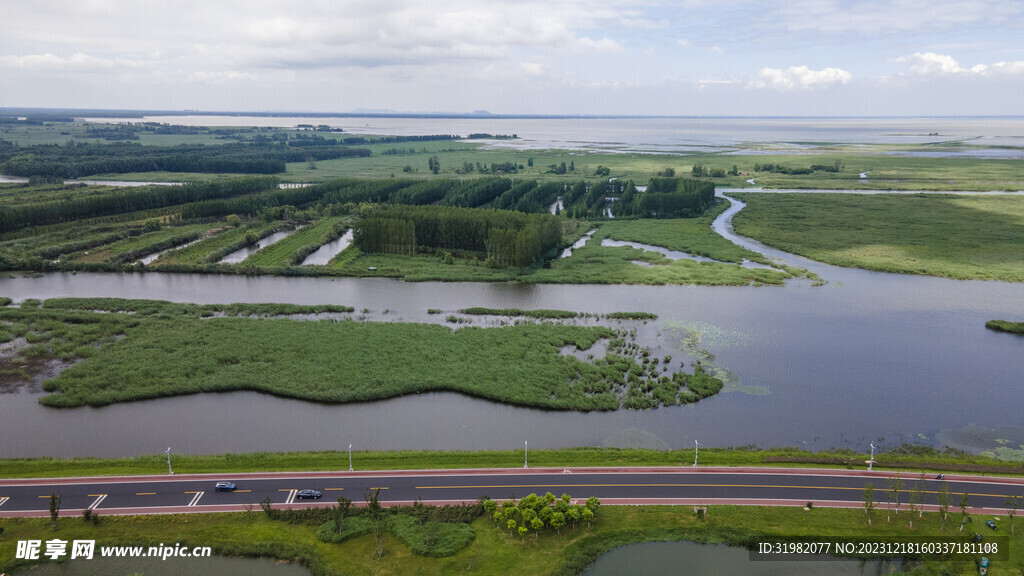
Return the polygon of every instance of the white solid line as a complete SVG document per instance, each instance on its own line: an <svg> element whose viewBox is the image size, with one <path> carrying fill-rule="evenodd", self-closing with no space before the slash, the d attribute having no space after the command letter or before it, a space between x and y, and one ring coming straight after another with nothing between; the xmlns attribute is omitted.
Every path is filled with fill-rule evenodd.
<svg viewBox="0 0 1024 576"><path fill-rule="evenodd" d="M104 501L108 494L101 494L86 508L89 510L93 510L97 509L99 505Z"/></svg>
<svg viewBox="0 0 1024 576"><path fill-rule="evenodd" d="M201 498L205 493L206 492L200 491L199 493L198 491L187 506L190 507L195 507Z"/></svg>

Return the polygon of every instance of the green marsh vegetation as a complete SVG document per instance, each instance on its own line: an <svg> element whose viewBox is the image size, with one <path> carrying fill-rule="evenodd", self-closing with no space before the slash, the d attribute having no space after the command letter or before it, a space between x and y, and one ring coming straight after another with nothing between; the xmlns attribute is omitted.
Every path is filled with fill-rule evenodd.
<svg viewBox="0 0 1024 576"><path fill-rule="evenodd" d="M754 155L713 153L680 155L644 154L632 152L489 149L468 136L366 136L338 131L260 127L196 127L149 123L121 126L76 122L69 118L55 117L39 121L0 124L0 162L11 162L14 172L39 174L64 173L92 172L91 178L115 180L176 181L212 180L226 174L258 171L276 173L286 182L319 182L340 177L379 178L397 175L421 180L506 175L514 165L516 177L558 182L605 175L641 183L659 175L691 175L697 165L719 186L744 187L748 178L755 177L758 187L787 188L938 190L1015 190L1020 189L1019 160L1005 159L906 156L910 154L966 151L983 153L988 147L953 141L926 145L807 143L797 153L770 145L750 144L738 148L758 152ZM786 166L788 173L754 170L758 163ZM836 172L809 170L812 166L834 167L838 161L843 168ZM436 175L429 165L435 157L439 163ZM863 183L858 173L870 172Z"/></svg>
<svg viewBox="0 0 1024 576"><path fill-rule="evenodd" d="M258 251L244 260L243 265L261 266L268 267L279 266L300 265L307 256L321 246L340 237L346 228L339 217L329 217L299 229L285 238L273 244Z"/></svg>
<svg viewBox="0 0 1024 576"><path fill-rule="evenodd" d="M712 230L711 223L732 204L728 200L724 200L696 218L616 220L604 221L595 236L617 240L638 242L710 258L724 262L741 263L744 259L765 264L771 264L762 255L734 244Z"/></svg>
<svg viewBox="0 0 1024 576"><path fill-rule="evenodd" d="M1024 322L1014 322L999 320L993 320L986 322L986 328L997 331L1006 332L1015 334L1024 335Z"/></svg>
<svg viewBox="0 0 1024 576"><path fill-rule="evenodd" d="M106 516L96 525L77 518L60 518L56 534L63 540L92 539L107 545L154 545L174 541L186 546L210 546L219 555L264 556L303 563L314 575L367 574L516 574L529 565L531 574L576 576L602 554L621 545L649 541L690 541L751 547L767 538L801 538L805 539L870 538L893 543L920 536L955 537L956 531L948 526L941 532L939 514L931 511L914 520L914 530L907 528L908 513L898 514L892 522L883 522L884 512L875 509L873 523L869 526L863 509L846 509L779 507L709 506L703 518L697 517L692 507L678 506L602 506L593 521L566 525L557 531L548 529L521 538L485 515L460 524L475 534L469 544L448 556L436 557L414 553L415 536L443 524L458 527L460 523L420 522L412 509L381 513L387 523L389 515L401 520L382 532L379 542L370 531L339 543L325 542L316 537L322 526L303 520L303 511L285 512L275 520L256 510L252 513L188 514L152 516ZM14 558L18 540L51 539L55 533L48 518L27 519L0 519L5 531L0 543L0 569L10 571L24 564ZM1010 537L1010 560L992 562L991 574L1016 574L1024 553L1024 534L1018 536L1000 532ZM969 573L977 568L972 560L954 562L926 561L915 573ZM354 531L362 526L366 511L345 518ZM439 530L431 547L436 549L456 539L441 540ZM974 518L968 527L981 532L982 516ZM413 533L408 536L394 534L405 530ZM430 506L422 509L431 515Z"/></svg>
<svg viewBox="0 0 1024 576"><path fill-rule="evenodd" d="M735 231L775 247L816 260L836 265L907 274L924 274L961 279L1024 281L1024 253L1019 249L1024 238L1024 197L1010 196L789 194L766 194L749 193L738 195L748 206L734 217Z"/></svg>
<svg viewBox="0 0 1024 576"><path fill-rule="evenodd" d="M139 300L96 299L57 299L0 308L4 339L26 338L26 346L18 350L13 364L20 367L33 358L79 362L42 385L50 394L39 401L52 406L100 405L191 393L248 390L320 402L360 402L430 391L452 391L511 404L562 410L611 410L622 407L642 409L692 402L717 393L722 384L697 366L692 375L647 361L647 352L628 342L628 332L601 326L586 327L548 323L489 328L451 328L434 324L356 322L339 315L354 312L349 307L266 304L198 305ZM605 357L583 362L562 349L589 350L598 340L609 340ZM286 315L335 314L293 321Z"/></svg>
<svg viewBox="0 0 1024 576"><path fill-rule="evenodd" d="M600 239L596 234L581 248L575 249L570 257L553 261L550 267L537 270L518 279L523 281L543 283L606 284L641 284L662 285L669 284L732 285L736 286L769 284L782 285L786 279L793 276L787 272L776 270L743 268L734 264L711 262L698 262L682 259L674 261L664 258L661 254L626 246L614 247L600 246Z"/></svg>

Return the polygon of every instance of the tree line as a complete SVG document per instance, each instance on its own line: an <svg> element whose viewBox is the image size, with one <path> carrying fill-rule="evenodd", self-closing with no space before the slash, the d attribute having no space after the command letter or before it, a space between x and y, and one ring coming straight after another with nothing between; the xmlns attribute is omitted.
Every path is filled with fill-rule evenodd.
<svg viewBox="0 0 1024 576"><path fill-rule="evenodd" d="M555 250L562 244L561 223L556 217L545 214L526 214L507 210L474 209L446 206L421 206L388 205L377 208L354 228L354 243L363 252L381 252L395 254L412 254L420 247L485 253L494 265L524 267L532 265L546 253Z"/></svg>
<svg viewBox="0 0 1024 576"><path fill-rule="evenodd" d="M715 185L710 182L685 178L652 178L648 184L647 190L642 193L637 192L632 182L628 183L618 201L614 203L612 210L616 216L637 216L651 218L683 218L700 216L714 201Z"/></svg>
<svg viewBox="0 0 1024 576"><path fill-rule="evenodd" d="M272 177L248 177L224 181L200 183L190 183L180 186L164 186L160 185L122 188L99 194L72 196L53 201L42 201L7 207L0 210L0 232L7 232L34 226L148 210L205 201L212 199L238 197L266 190L277 190L277 179Z"/></svg>
<svg viewBox="0 0 1024 576"><path fill-rule="evenodd" d="M36 175L69 178L77 178L96 174L161 171L176 172L270 174L285 172L287 162L303 162L309 159L320 160L371 156L369 149L332 146L311 146L296 150L280 144L235 143L216 145L183 145L172 147L159 147L130 143L102 144L78 143L72 141L67 145L41 145L0 149L0 172L15 176L31 176Z"/></svg>

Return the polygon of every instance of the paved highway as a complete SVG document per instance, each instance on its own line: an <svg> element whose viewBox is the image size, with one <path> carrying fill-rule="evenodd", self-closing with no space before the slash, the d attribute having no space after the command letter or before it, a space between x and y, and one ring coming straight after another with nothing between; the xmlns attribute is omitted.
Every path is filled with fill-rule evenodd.
<svg viewBox="0 0 1024 576"><path fill-rule="evenodd" d="M0 517L47 516L50 493L61 495L63 515L78 515L88 507L102 514L142 514L246 510L269 496L275 507L332 506L340 495L361 503L367 490L380 489L380 500L386 504L408 504L418 500L436 504L474 501L484 494L494 499L518 498L531 493L567 493L581 501L595 495L605 504L687 504L805 505L809 501L820 507L863 507L863 488L871 481L879 508L884 507L891 473L843 470L703 468L592 468L584 469L525 469L356 472L315 472L46 479L0 479ZM960 494L967 492L972 513L1003 513L1008 495L1024 496L1024 479L949 475L937 481L932 473L921 483L920 475L904 474L900 503L904 510L915 482L923 485L925 503L934 509L940 487L949 486L951 510L958 510ZM314 489L324 493L320 501L296 500L297 490ZM216 481L235 481L238 490L230 493L213 491Z"/></svg>

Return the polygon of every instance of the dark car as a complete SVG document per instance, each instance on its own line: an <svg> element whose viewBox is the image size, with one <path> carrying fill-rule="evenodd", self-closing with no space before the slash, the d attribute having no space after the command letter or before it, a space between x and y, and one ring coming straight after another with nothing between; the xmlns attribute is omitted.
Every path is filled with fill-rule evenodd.
<svg viewBox="0 0 1024 576"><path fill-rule="evenodd" d="M319 491L308 489L297 491L296 498L301 499L318 499L322 497L322 493Z"/></svg>
<svg viewBox="0 0 1024 576"><path fill-rule="evenodd" d="M232 482L217 482L215 486L215 492L232 492L236 490L236 484Z"/></svg>

